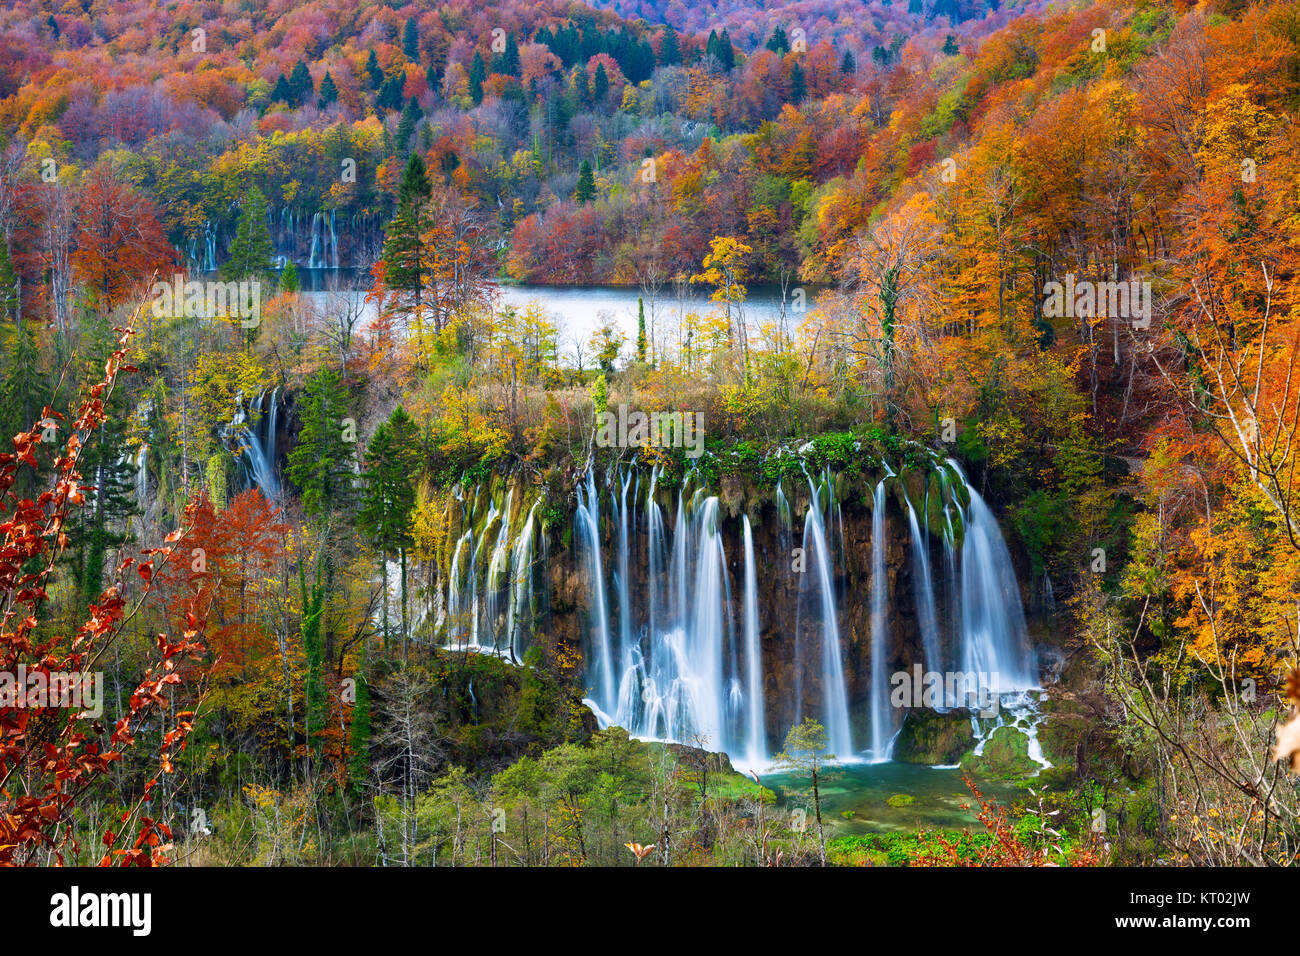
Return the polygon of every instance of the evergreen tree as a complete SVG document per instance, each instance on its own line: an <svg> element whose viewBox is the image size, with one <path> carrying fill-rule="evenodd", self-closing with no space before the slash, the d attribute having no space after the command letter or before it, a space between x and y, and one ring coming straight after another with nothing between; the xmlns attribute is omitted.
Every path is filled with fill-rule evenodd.
<svg viewBox="0 0 1300 956"><path fill-rule="evenodd" d="M719 59L725 71L729 72L733 70L735 66L735 55L733 46L728 31L724 28L718 39L718 51Z"/></svg>
<svg viewBox="0 0 1300 956"><path fill-rule="evenodd" d="M313 84L310 72L305 61L299 60L288 79L288 83L293 95L292 105L301 105L308 100L313 91Z"/></svg>
<svg viewBox="0 0 1300 956"><path fill-rule="evenodd" d="M942 51L947 56L953 56L959 53L960 49L955 37L951 34L946 35Z"/></svg>
<svg viewBox="0 0 1300 956"><path fill-rule="evenodd" d="M377 58L373 49L369 51L365 67L372 89L378 90L384 80L384 75L378 64Z"/></svg>
<svg viewBox="0 0 1300 956"><path fill-rule="evenodd" d="M580 166L578 179L574 197L579 203L585 203L590 201L595 197L596 192L593 169L590 161L584 159Z"/></svg>
<svg viewBox="0 0 1300 956"><path fill-rule="evenodd" d="M782 56L790 52L790 48L787 35L783 28L778 25L774 30L772 34L767 41L766 46L767 49Z"/></svg>
<svg viewBox="0 0 1300 956"><path fill-rule="evenodd" d="M271 103L282 102L291 106L294 99L294 93L291 85L282 72L278 77L270 95L270 99Z"/></svg>
<svg viewBox="0 0 1300 956"><path fill-rule="evenodd" d="M520 73L520 58L518 45L513 33L507 35L505 49L494 57L493 72L510 76L518 77Z"/></svg>
<svg viewBox="0 0 1300 956"><path fill-rule="evenodd" d="M804 71L799 63L795 62L792 67L790 77L790 102L796 105L803 101L806 95L806 79Z"/></svg>
<svg viewBox="0 0 1300 956"><path fill-rule="evenodd" d="M223 279L228 281L250 279L269 279L272 271L272 244L266 220L266 205L262 192L254 185L248 192L230 249L230 257L220 270Z"/></svg>
<svg viewBox="0 0 1300 956"><path fill-rule="evenodd" d="M416 501L416 479L422 469L418 426L399 404L387 421L377 428L367 448L367 469L363 477L364 485L361 509L358 516L359 527L368 537L382 558L397 554L401 567L401 629L404 657L409 636L407 608L407 553L412 544L411 521ZM387 640L388 599L385 592L384 601L385 636ZM386 572L381 578L387 582Z"/></svg>
<svg viewBox="0 0 1300 956"><path fill-rule="evenodd" d="M338 514L347 510L353 498L354 468L353 446L346 438L344 421L348 411L348 395L338 373L330 368L321 368L307 380L302 407L302 426L297 443L289 454L286 475L300 490L304 513L311 518Z"/></svg>
<svg viewBox="0 0 1300 956"><path fill-rule="evenodd" d="M286 262L280 276L279 287L281 292L286 293L297 293L300 289L300 282L297 270L295 265L291 260Z"/></svg>
<svg viewBox="0 0 1300 956"><path fill-rule="evenodd" d="M842 74L851 74L855 73L857 67L855 58L852 51L846 50L840 68Z"/></svg>
<svg viewBox="0 0 1300 956"><path fill-rule="evenodd" d="M411 16L406 21L403 31L403 51L407 58L413 62L419 62L419 36L418 27L415 17Z"/></svg>
<svg viewBox="0 0 1300 956"><path fill-rule="evenodd" d="M609 79L603 63L598 64L593 79L593 83L592 92L594 101L599 104L603 104L608 96L610 85Z"/></svg>
<svg viewBox="0 0 1300 956"><path fill-rule="evenodd" d="M486 78L486 65L480 52L476 51L471 63L468 73L469 90L472 101L476 104L480 104L484 96L483 85Z"/></svg>
<svg viewBox="0 0 1300 956"><path fill-rule="evenodd" d="M323 109L336 102L338 98L338 94L337 87L329 71L324 74L321 84L318 102L318 108Z"/></svg>
<svg viewBox="0 0 1300 956"><path fill-rule="evenodd" d="M668 66L680 64L681 60L681 52L679 38L672 26L668 25L665 29L659 51L659 61L661 65Z"/></svg>
<svg viewBox="0 0 1300 956"><path fill-rule="evenodd" d="M400 73L384 80L380 85L376 98L376 110L397 110L403 108L403 91L405 83L405 75Z"/></svg>
<svg viewBox="0 0 1300 956"><path fill-rule="evenodd" d="M411 311L416 317L417 325L422 322L422 294L431 269L431 254L424 237L430 225L428 209L432 191L424 162L419 153L412 153L405 168L398 193L397 210L387 229L383 249L384 279L390 288L410 294L412 301Z"/></svg>
<svg viewBox="0 0 1300 956"><path fill-rule="evenodd" d="M370 765L371 713L368 679L368 669L365 665L364 645L355 680L355 696L349 728L349 754L348 771L353 794L359 797L364 794L364 787L369 777Z"/></svg>
<svg viewBox="0 0 1300 956"><path fill-rule="evenodd" d="M12 330L6 329L4 365L0 370L0 434L8 438L31 428L38 421L42 408L50 399L47 382L41 370L40 353L32 325L18 315ZM31 469L20 469L17 477L18 487L23 497L35 499L38 479Z"/></svg>
<svg viewBox="0 0 1300 956"><path fill-rule="evenodd" d="M398 151L403 152L408 148L417 124L422 117L422 113L415 99L411 98L403 109L397 128L395 136L395 144Z"/></svg>

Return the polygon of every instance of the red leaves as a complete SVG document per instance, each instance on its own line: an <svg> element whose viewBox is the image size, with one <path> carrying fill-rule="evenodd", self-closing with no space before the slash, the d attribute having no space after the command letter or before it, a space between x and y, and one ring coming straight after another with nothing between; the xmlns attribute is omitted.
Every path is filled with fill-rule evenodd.
<svg viewBox="0 0 1300 956"><path fill-rule="evenodd" d="M0 604L9 610L0 630L0 668L14 670L19 664L48 674L79 672L114 639L131 612L120 587L114 584L103 592L69 642L57 636L33 642L53 571L68 541L63 530L74 508L84 505L88 489L78 469L84 433L105 421L104 404L120 372L131 332L124 329L119 348L107 364L105 379L93 388L81 406L61 455L54 458L54 488L39 495L37 501L21 500L12 492L19 468L37 466L35 451L47 427L42 422L13 438L14 454L0 454L0 511L9 517L0 526ZM136 741L131 729L151 715L152 708L170 703L164 694L181 681L175 660L200 655L204 617L197 604L187 611L185 637L174 642L159 634L159 656L130 698L129 711L118 720L104 747L104 726L70 709L0 706L0 866L35 862L38 848L50 848L61 863L66 847L77 848L65 823L87 789ZM122 815L122 828L104 834L105 864L117 855L124 864L153 865L165 863L171 832L163 825L141 815L138 834L129 850L110 850L151 793L154 780L134 807ZM183 748L193 713L185 711L165 734L158 756L162 772L171 773L173 756ZM135 565L144 588L136 600L146 599L172 550L164 548L148 552L149 561L123 560L118 573ZM43 422L63 420L63 416L47 407L43 411ZM17 795L5 785L21 778L24 792ZM33 574L22 570L34 562L39 569ZM174 532L167 540L178 540L184 532Z"/></svg>

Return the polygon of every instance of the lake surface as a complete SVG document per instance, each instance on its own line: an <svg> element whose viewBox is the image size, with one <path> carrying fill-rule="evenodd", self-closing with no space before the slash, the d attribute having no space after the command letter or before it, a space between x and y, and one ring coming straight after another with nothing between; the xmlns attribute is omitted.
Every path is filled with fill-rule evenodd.
<svg viewBox="0 0 1300 956"><path fill-rule="evenodd" d="M633 287L520 285L500 283L496 285L498 304L522 308L536 301L559 330L560 354L572 357L575 342L585 343L607 321L623 332L626 340L623 354L628 355L635 349L640 291ZM300 270L305 298L324 309L337 308L340 297L363 310L363 326L375 315L373 305L362 305L366 290L358 285L362 277L345 271L325 275L329 270ZM705 315L717 308L703 288L679 297L670 289L663 289L655 300L645 299L647 328L657 330L657 338L663 342L671 329L674 348L677 328L685 314ZM751 330L780 317L783 308L780 287L754 286L741 306L745 323ZM794 312L794 289L788 289L786 304L788 329L804 318ZM806 305L811 308L817 290L805 286Z"/></svg>

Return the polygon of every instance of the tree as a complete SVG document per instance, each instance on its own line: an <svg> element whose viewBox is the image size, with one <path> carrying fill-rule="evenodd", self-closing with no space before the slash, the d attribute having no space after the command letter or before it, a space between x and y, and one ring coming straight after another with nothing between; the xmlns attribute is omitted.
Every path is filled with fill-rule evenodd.
<svg viewBox="0 0 1300 956"><path fill-rule="evenodd" d="M413 15L406 20L403 31L403 51L406 57L413 62L419 62L419 34L418 25Z"/></svg>
<svg viewBox="0 0 1300 956"><path fill-rule="evenodd" d="M160 741L157 772L144 784L115 792L126 796L120 819L123 825L102 835L103 863L163 865L172 834L166 823L149 815L164 776L173 772L173 763L191 729L192 710L174 710L173 691L183 682L178 666L200 654L205 610L196 600L187 610L180 639L157 634L158 653L139 682L125 697L127 707L110 732L77 706L32 707L0 703L0 777L14 785L0 788L0 866L65 861L65 852L80 850L70 820L81 813L88 791L147 736ZM114 646L134 612L149 599L157 569L166 565L183 530L172 532L165 545L140 561L129 557L116 568L119 581L98 596L85 623L74 634L58 635L40 628L66 539L61 532L72 511L88 502L78 464L85 439L105 422L104 399L112 393L126 356L130 333L123 333L103 375L77 411L66 443L56 463L52 489L41 493L35 501L19 499L14 490L19 470L32 467L45 430L41 423L13 437L11 453L0 453L0 509L8 516L0 540L0 602L11 611L0 639L0 669L9 674L24 668L31 677L81 673L112 657Z"/></svg>
<svg viewBox="0 0 1300 956"><path fill-rule="evenodd" d="M947 56L952 56L956 55L961 51L955 37L951 34L947 34L941 51Z"/></svg>
<svg viewBox="0 0 1300 956"><path fill-rule="evenodd" d="M811 718L806 718L799 724L794 726L788 731L782 751L774 756L773 761L777 766L800 772L805 772L811 775L815 813L818 831L821 865L826 866L826 848L820 804L819 773L826 762L834 759L834 755L827 752L827 734L822 724Z"/></svg>
<svg viewBox="0 0 1300 956"><path fill-rule="evenodd" d="M681 61L680 43L677 33L671 25L667 25L664 30L659 49L659 61L661 65L667 66L678 65Z"/></svg>
<svg viewBox="0 0 1300 956"><path fill-rule="evenodd" d="M320 518L346 512L354 495L354 457L345 422L348 410L348 395L338 373L323 367L307 379L302 414L302 428L296 445L289 454L286 475L300 489L304 512L308 517Z"/></svg>
<svg viewBox="0 0 1300 956"><path fill-rule="evenodd" d="M378 63L375 52L372 48L368 53L365 70L370 81L371 88L377 91L384 81L384 75Z"/></svg>
<svg viewBox="0 0 1300 956"><path fill-rule="evenodd" d="M472 101L476 105L482 102L484 93L483 84L486 78L486 64L480 52L476 51L472 60L468 73L469 91Z"/></svg>
<svg viewBox="0 0 1300 956"><path fill-rule="evenodd" d="M261 190L255 186L249 189L246 201L242 207L235 237L231 244L229 260L221 266L220 272L223 279L230 281L270 279L272 271L272 243L266 220L266 203Z"/></svg>
<svg viewBox="0 0 1300 956"><path fill-rule="evenodd" d="M857 68L856 60L851 50L846 50L840 66L841 73L847 75L851 75L855 73Z"/></svg>
<svg viewBox="0 0 1300 956"><path fill-rule="evenodd" d="M166 238L156 206L124 182L110 166L102 162L90 170L77 202L77 224L72 264L93 295L102 310L106 312L127 299L156 272L174 266L177 254Z"/></svg>
<svg viewBox="0 0 1300 956"><path fill-rule="evenodd" d="M407 553L412 544L411 529L412 514L416 503L416 482L421 470L421 453L418 426L400 404L388 419L377 428L367 447L362 504L358 519L361 530L368 535L381 556L381 567L390 555L398 554L401 568L401 603L403 658L409 636L407 613ZM387 574L385 570L382 575L385 586L384 603L385 636L387 640Z"/></svg>
<svg viewBox="0 0 1300 956"><path fill-rule="evenodd" d="M595 198L596 192L593 169L589 160L584 159L580 165L578 179L574 195L575 200L584 204Z"/></svg>
<svg viewBox="0 0 1300 956"><path fill-rule="evenodd" d="M413 316L418 333L423 324L423 294L433 267L432 252L426 242L426 233L430 227L430 201L432 193L424 162L418 153L412 153L405 168L399 189L396 213L387 230L383 248L382 275L389 288L410 297L410 303L401 303L399 307L408 317Z"/></svg>
<svg viewBox="0 0 1300 956"><path fill-rule="evenodd" d="M330 72L327 70L321 82L318 103L318 108L323 110L338 100L338 92L336 84Z"/></svg>
<svg viewBox="0 0 1300 956"><path fill-rule="evenodd" d="M793 104L797 105L803 101L807 94L807 87L805 74L801 65L796 61L791 67L790 78L790 96L789 101Z"/></svg>
<svg viewBox="0 0 1300 956"><path fill-rule="evenodd" d="M300 290L300 282L297 270L295 265L291 260L286 262L280 276L279 288L282 293L294 294Z"/></svg>
<svg viewBox="0 0 1300 956"><path fill-rule="evenodd" d="M636 342L637 361L643 363L647 360L647 347L646 324L644 301L643 297L638 296L638 330Z"/></svg>

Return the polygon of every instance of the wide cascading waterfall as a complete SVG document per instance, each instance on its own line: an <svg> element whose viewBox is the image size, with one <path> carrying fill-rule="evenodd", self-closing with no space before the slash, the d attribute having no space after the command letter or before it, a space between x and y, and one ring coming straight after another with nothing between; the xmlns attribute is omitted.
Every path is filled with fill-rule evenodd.
<svg viewBox="0 0 1300 956"><path fill-rule="evenodd" d="M886 548L885 481L881 480L875 487L872 513L871 608L870 699L871 761L883 762L889 759L894 733L890 706L888 676L886 672L889 637L888 621L886 617L886 604L888 592L886 576Z"/></svg>
<svg viewBox="0 0 1300 956"><path fill-rule="evenodd" d="M667 466L588 468L577 482L567 560L547 562L542 503L519 479L496 477L448 502L430 616L438 641L520 661L532 634L569 634L581 642L586 701L600 726L617 726L642 739L677 742L728 753L741 767L765 768L791 725L808 716L821 721L837 760L888 761L903 713L890 702L892 671L919 665L938 671L955 668L996 676L996 691L1008 693L1036 687L1036 674L1010 555L989 507L954 466L928 463L923 506L906 493L918 484L883 465L883 477L868 484L828 472L792 486L788 464L784 481L754 502L724 482L715 494L697 469L666 482ZM1008 695L1001 702L1009 717L1024 724ZM862 523L871 505L869 545ZM893 580L910 594L890 593ZM802 512L802 532L792 526Z"/></svg>
<svg viewBox="0 0 1300 956"><path fill-rule="evenodd" d="M741 589L739 616L735 611L718 497L701 494L678 495L675 523L669 532L658 495L658 474L652 470L649 482L642 482L630 471L611 477L612 494L606 529L590 503L598 499L594 474L589 471L578 496L575 537L581 545L579 564L588 581L587 669L590 706L602 725L620 725L639 737L683 742L735 754L759 766L767 757L757 610L757 587L751 546L749 580ZM613 602L601 597L608 579Z"/></svg>

